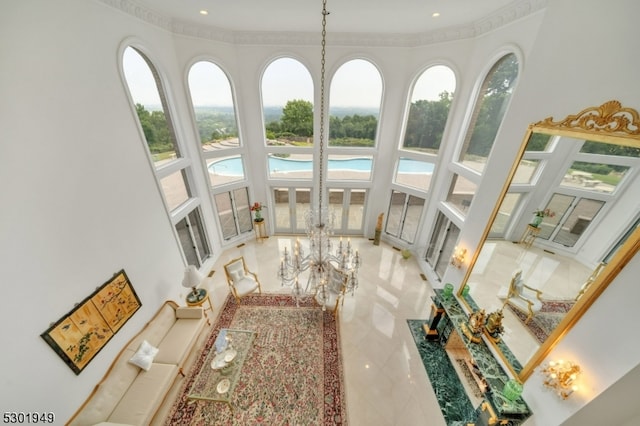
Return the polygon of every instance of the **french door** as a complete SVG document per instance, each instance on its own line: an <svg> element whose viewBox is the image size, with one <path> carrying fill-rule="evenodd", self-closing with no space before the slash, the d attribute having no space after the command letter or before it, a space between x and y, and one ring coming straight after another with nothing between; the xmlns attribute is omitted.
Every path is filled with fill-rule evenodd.
<svg viewBox="0 0 640 426"><path fill-rule="evenodd" d="M188 265L193 265L199 268L205 260L211 255L211 251L202 220L199 206L180 220L175 226L184 256Z"/></svg>
<svg viewBox="0 0 640 426"><path fill-rule="evenodd" d="M452 255L454 251L456 242L459 236L460 231L458 227L445 216L442 212L438 212L438 216L436 220L436 224L425 256L425 259L435 272L438 277L442 278L449 264Z"/></svg>
<svg viewBox="0 0 640 426"><path fill-rule="evenodd" d="M364 232L364 208L366 201L367 192L365 189L333 188L328 190L329 196L329 210L333 212L334 216L334 231L336 235L362 235Z"/></svg>
<svg viewBox="0 0 640 426"><path fill-rule="evenodd" d="M541 230L537 237L539 239L545 239L562 246L567 247L574 247L579 239L587 230L596 216L605 204L604 201L569 195L554 193L546 207L554 215L545 217L540 226Z"/></svg>
<svg viewBox="0 0 640 426"><path fill-rule="evenodd" d="M215 194L214 197L221 232L224 240L229 240L241 234L252 230L252 224L248 193L248 188L243 187L229 191Z"/></svg>
<svg viewBox="0 0 640 426"><path fill-rule="evenodd" d="M311 208L312 193L311 188L277 187L272 190L273 197L274 215L274 233L297 234L306 232L305 215Z"/></svg>
<svg viewBox="0 0 640 426"><path fill-rule="evenodd" d="M401 191L393 190L392 192L387 214L387 219L385 227L385 232L390 235L412 244L415 240L416 235L425 201L424 199L413 195L407 194Z"/></svg>

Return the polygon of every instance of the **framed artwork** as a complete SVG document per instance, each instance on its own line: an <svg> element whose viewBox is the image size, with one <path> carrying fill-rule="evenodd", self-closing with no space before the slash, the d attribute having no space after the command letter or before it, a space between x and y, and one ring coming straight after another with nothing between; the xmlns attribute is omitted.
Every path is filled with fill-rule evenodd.
<svg viewBox="0 0 640 426"><path fill-rule="evenodd" d="M142 305L124 270L121 270L89 296L81 302L71 311L50 326L41 336L72 370L77 376L115 334Z"/></svg>

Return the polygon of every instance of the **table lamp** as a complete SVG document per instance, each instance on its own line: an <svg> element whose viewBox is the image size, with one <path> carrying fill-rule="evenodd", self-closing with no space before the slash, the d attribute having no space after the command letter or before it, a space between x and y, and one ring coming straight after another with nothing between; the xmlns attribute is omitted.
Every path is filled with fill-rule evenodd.
<svg viewBox="0 0 640 426"><path fill-rule="evenodd" d="M197 298L198 295L197 288L203 280L203 277L195 266L189 264L185 270L184 277L182 283L184 287L192 289L192 296Z"/></svg>

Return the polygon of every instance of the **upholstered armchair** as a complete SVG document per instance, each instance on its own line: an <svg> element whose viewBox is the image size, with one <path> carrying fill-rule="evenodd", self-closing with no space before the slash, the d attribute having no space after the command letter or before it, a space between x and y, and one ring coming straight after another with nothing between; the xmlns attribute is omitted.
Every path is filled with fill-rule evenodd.
<svg viewBox="0 0 640 426"><path fill-rule="evenodd" d="M508 303L512 306L522 311L528 315L524 323L527 324L536 313L542 308L541 291L525 284L522 278L522 270L516 270L512 277L503 307Z"/></svg>
<svg viewBox="0 0 640 426"><path fill-rule="evenodd" d="M337 319L339 308L344 303L344 293L345 293L348 276L342 272L336 269L332 266L330 266L329 281L325 287L326 295L324 302L322 300L320 292L323 291L320 287L314 297L317 303L327 310L333 312L334 318Z"/></svg>
<svg viewBox="0 0 640 426"><path fill-rule="evenodd" d="M261 286L257 274L249 271L243 257L239 257L224 265L224 268L228 284L231 292L236 300L239 304L241 298L257 290L261 294Z"/></svg>

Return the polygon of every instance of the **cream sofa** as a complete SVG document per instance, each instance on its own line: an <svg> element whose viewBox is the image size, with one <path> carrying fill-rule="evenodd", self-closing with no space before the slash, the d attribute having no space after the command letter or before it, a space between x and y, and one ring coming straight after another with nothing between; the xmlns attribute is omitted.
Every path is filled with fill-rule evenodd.
<svg viewBox="0 0 640 426"><path fill-rule="evenodd" d="M66 424L70 426L103 425L149 425L178 377L184 375L182 368L198 338L208 320L202 307L179 307L174 301L167 301L144 327L120 352L103 378L96 386L90 396ZM158 350L147 372L130 362L145 340Z"/></svg>

